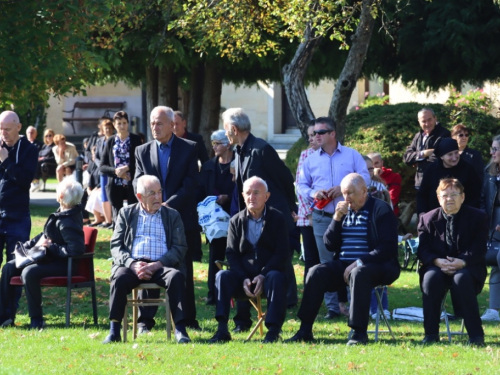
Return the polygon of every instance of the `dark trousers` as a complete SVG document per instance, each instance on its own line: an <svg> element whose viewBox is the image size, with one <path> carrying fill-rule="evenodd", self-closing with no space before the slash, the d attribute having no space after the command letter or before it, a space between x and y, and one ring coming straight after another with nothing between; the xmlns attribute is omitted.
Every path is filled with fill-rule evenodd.
<svg viewBox="0 0 500 375"><path fill-rule="evenodd" d="M167 289L169 299L169 303L173 319L176 325L184 320L183 301L185 290L185 282L184 275L176 269L167 267L163 267L156 271L148 281L140 280L137 276L134 271L126 267L119 267L112 278L110 289L110 310L109 319L121 322L123 318L127 301L127 295L131 293L133 288L144 282L151 282Z"/></svg>
<svg viewBox="0 0 500 375"><path fill-rule="evenodd" d="M320 263L319 255L314 234L313 227L311 226L307 226L299 228L302 236L302 241L304 252L304 261L305 265L304 274L304 285L306 280L307 274L310 268Z"/></svg>
<svg viewBox="0 0 500 375"><path fill-rule="evenodd" d="M196 246L197 241L195 237L197 234L199 237L199 232L196 230L185 232L188 248L184 260L186 272L185 279L185 287L183 305L184 321L187 326L199 325L196 319L196 312L193 273L193 265L192 256L193 246ZM153 306L148 307L139 307L139 313L138 324L144 325L150 329L155 325L154 317L159 307ZM158 298L160 290L152 289L154 290L143 290L139 291L139 299Z"/></svg>
<svg viewBox="0 0 500 375"><path fill-rule="evenodd" d="M113 181L107 183L112 183L109 192L107 192L108 198L112 207L113 222L116 222L120 209L123 207L123 201L126 200L129 205L137 202L137 199L134 193L134 189L131 185L129 186L115 185ZM114 179L113 177L109 177L109 179Z"/></svg>
<svg viewBox="0 0 500 375"><path fill-rule="evenodd" d="M34 264L21 269L16 268L15 264L15 260L10 261L3 266L0 281L0 316L3 321L10 318L14 320L17 308L16 291L20 288L10 285L11 278L20 275L24 285L28 306L29 316L32 318L40 318L43 316L42 303L42 296L40 282L42 278L50 276L67 276L67 260L63 259L58 259L50 263Z"/></svg>
<svg viewBox="0 0 500 375"><path fill-rule="evenodd" d="M0 218L0 264L2 263L3 257L3 250L6 246L6 257L7 261L14 259L13 252L17 241L24 242L28 241L31 229L31 218L28 211L25 216L18 219L6 218Z"/></svg>
<svg viewBox="0 0 500 375"><path fill-rule="evenodd" d="M192 231L192 235L195 236L191 239L192 249L192 257L193 261L201 262L202 260L203 253L202 252L201 229L200 227L197 231Z"/></svg>
<svg viewBox="0 0 500 375"><path fill-rule="evenodd" d="M209 251L208 274L207 282L208 288L208 301L214 302L216 301L215 284L215 276L219 269L215 263L216 260L225 260L225 253L227 245L227 237L222 238L217 238L212 240L209 245Z"/></svg>
<svg viewBox="0 0 500 375"><path fill-rule="evenodd" d="M477 299L478 285L470 273L467 268L459 270L454 275L449 276L444 273L436 266L431 266L424 272L421 282L421 287L423 295L424 330L426 334L439 334L439 326L441 311L441 306L446 290L450 290L452 300L454 305L459 311L464 320L465 327L470 337L484 336Z"/></svg>
<svg viewBox="0 0 500 375"><path fill-rule="evenodd" d="M368 326L371 291L375 286L389 284L396 280L399 275L399 269L386 263L380 264L369 263L359 267L355 267L351 272L349 281L350 285L351 300L348 325L355 330L361 332L366 332ZM343 276L345 270L350 264L337 260L317 265L310 269L306 281L302 302L297 315L305 325L312 327L323 300L323 296L325 292L338 292L346 286Z"/></svg>
<svg viewBox="0 0 500 375"><path fill-rule="evenodd" d="M265 321L266 327L272 327L281 328L285 318L286 312L286 278L284 273L277 271L269 271L265 277L263 292L267 299L267 311ZM227 323L229 319L230 309L230 302L233 297L238 300L248 300L249 298L245 293L243 289L243 281L236 272L229 270L222 270L217 273L216 278L216 290L217 294L216 315L216 320Z"/></svg>

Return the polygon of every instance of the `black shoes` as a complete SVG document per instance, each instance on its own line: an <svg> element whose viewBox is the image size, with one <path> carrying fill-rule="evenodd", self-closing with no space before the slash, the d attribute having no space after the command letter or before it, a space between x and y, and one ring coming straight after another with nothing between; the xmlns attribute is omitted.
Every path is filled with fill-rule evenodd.
<svg viewBox="0 0 500 375"><path fill-rule="evenodd" d="M474 337L469 337L469 339L467 343L469 345L479 347L485 347L484 336L472 336Z"/></svg>
<svg viewBox="0 0 500 375"><path fill-rule="evenodd" d="M112 333L110 333L104 340L102 343L103 344L109 344L115 342L121 342L121 338L120 335L116 335Z"/></svg>
<svg viewBox="0 0 500 375"><path fill-rule="evenodd" d="M439 334L426 334L424 337L424 338L421 343L424 344L428 344L439 343L440 341L440 339Z"/></svg>
<svg viewBox="0 0 500 375"><path fill-rule="evenodd" d="M325 315L324 319L329 320L335 319L339 317L341 315L335 311L329 310L327 314Z"/></svg>
<svg viewBox="0 0 500 375"><path fill-rule="evenodd" d="M285 343L302 342L313 342L314 338L312 332L306 332L299 330L295 335L288 339L284 341Z"/></svg>
<svg viewBox="0 0 500 375"><path fill-rule="evenodd" d="M250 327L242 325L237 325L233 331L233 333L239 333L246 332L250 330Z"/></svg>
<svg viewBox="0 0 500 375"><path fill-rule="evenodd" d="M4 319L2 323L1 322L0 327L5 328L5 327L14 326L14 322L13 319L9 318L8 319Z"/></svg>
<svg viewBox="0 0 500 375"><path fill-rule="evenodd" d="M29 329L40 330L41 330L45 327L45 323L43 319L44 318L31 318L31 321Z"/></svg>
<svg viewBox="0 0 500 375"><path fill-rule="evenodd" d="M360 333L354 332L353 336L351 338L347 343L347 346L364 345L366 345L368 341L368 336L366 332L364 333Z"/></svg>
<svg viewBox="0 0 500 375"><path fill-rule="evenodd" d="M214 336L210 339L209 338L208 343L223 343L231 341L231 334L230 336L229 332L217 331Z"/></svg>
<svg viewBox="0 0 500 375"><path fill-rule="evenodd" d="M186 331L182 332L176 329L175 332L175 338L177 342L177 343L182 344L191 342L191 340L188 335Z"/></svg>
<svg viewBox="0 0 500 375"><path fill-rule="evenodd" d="M262 343L274 343L278 341L280 337L279 332L276 332L268 331Z"/></svg>

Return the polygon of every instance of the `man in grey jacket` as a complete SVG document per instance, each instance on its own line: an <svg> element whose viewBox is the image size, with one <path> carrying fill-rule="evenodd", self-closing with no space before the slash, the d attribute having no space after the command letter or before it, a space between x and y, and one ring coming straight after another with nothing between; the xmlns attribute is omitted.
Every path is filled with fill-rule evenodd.
<svg viewBox="0 0 500 375"><path fill-rule="evenodd" d="M156 176L144 175L137 180L137 196L139 203L125 207L120 211L111 242L111 252L113 259L110 293L110 333L102 343L106 344L121 341L120 330L128 295L135 287L144 282L155 283L167 289L172 316L176 327L175 336L178 343L187 343L191 341L185 329L183 308L185 291L185 275L180 271L187 248L183 224L178 212L162 205L162 191L160 181Z"/></svg>

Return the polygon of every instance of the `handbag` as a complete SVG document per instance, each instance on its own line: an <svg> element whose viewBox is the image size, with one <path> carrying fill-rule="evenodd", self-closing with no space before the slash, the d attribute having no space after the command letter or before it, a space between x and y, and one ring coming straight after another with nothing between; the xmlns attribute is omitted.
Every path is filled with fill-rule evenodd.
<svg viewBox="0 0 500 375"><path fill-rule="evenodd" d="M37 263L38 261L46 256L46 248L43 246L35 246L31 248L26 248L23 243L18 241L15 246L14 252L16 268L20 269L32 264Z"/></svg>
<svg viewBox="0 0 500 375"><path fill-rule="evenodd" d="M485 256L486 264L489 266L499 266L498 260L497 259L498 253L500 249L500 241L494 238L494 236L495 230L493 230L487 243L487 251Z"/></svg>

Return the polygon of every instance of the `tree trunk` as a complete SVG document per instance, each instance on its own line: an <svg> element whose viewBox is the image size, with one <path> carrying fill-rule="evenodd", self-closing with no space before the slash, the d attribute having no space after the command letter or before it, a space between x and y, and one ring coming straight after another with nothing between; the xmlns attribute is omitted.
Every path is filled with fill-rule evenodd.
<svg viewBox="0 0 500 375"><path fill-rule="evenodd" d="M178 82L177 75L173 67L161 67L159 70L158 86L159 96L158 105L162 105L170 107L174 110L177 110L179 105L178 102Z"/></svg>
<svg viewBox="0 0 500 375"><path fill-rule="evenodd" d="M199 125L199 134L201 134L207 147L207 150L211 150L211 146L210 137L213 131L217 130L219 126L220 106L221 102L222 82L222 75L215 63L206 63L204 71L203 94L202 98L201 115Z"/></svg>
<svg viewBox="0 0 500 375"><path fill-rule="evenodd" d="M180 87L179 86L180 94L180 99L179 110L183 113L185 118L189 118L190 116L189 112L190 94L190 90L188 89L186 90Z"/></svg>
<svg viewBox="0 0 500 375"><path fill-rule="evenodd" d="M307 128L311 120L315 117L310 106L306 93L304 85L304 77L308 66L318 45L321 43L322 38L315 38L310 26L307 26L304 36L306 40L300 44L291 62L283 67L283 83L290 108L300 130L302 135L307 142L308 138L307 133Z"/></svg>
<svg viewBox="0 0 500 375"><path fill-rule="evenodd" d="M371 11L375 0L363 0L359 22L355 34L351 37L352 43L347 59L335 87L329 110L329 116L334 119L337 125L336 130L337 140L343 142L345 131L345 121L348 105L352 94L360 77L370 42L373 30L374 22Z"/></svg>
<svg viewBox="0 0 500 375"><path fill-rule="evenodd" d="M146 98L147 116L149 116L153 108L158 105L158 68L151 65L148 65L146 69ZM151 128L148 125L146 138L148 140L152 139Z"/></svg>
<svg viewBox="0 0 500 375"><path fill-rule="evenodd" d="M188 130L195 133L199 133L200 124L203 92L204 70L204 66L203 62L199 62L194 66L192 67L190 81L189 113L187 125Z"/></svg>

